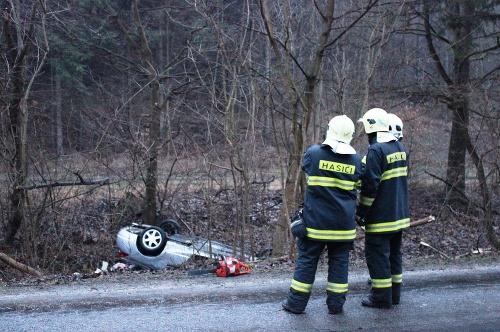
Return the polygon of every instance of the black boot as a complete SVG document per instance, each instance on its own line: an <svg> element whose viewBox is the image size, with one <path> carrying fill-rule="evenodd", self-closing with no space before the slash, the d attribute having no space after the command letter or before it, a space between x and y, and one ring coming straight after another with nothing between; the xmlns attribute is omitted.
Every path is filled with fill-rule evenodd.
<svg viewBox="0 0 500 332"><path fill-rule="evenodd" d="M301 314L305 311L292 307L294 306L291 306L288 299L285 299L282 303L282 305L283 309L291 313L296 314Z"/></svg>
<svg viewBox="0 0 500 332"><path fill-rule="evenodd" d="M343 306L346 300L346 294L344 293L339 293L328 291L327 292L327 297L326 301L328 308L330 314L341 314L343 311Z"/></svg>
<svg viewBox="0 0 500 332"><path fill-rule="evenodd" d="M386 309L390 309L392 308L392 304L384 302L377 302L372 300L371 297L368 297L361 301L362 306L375 308Z"/></svg>
<svg viewBox="0 0 500 332"><path fill-rule="evenodd" d="M366 307L389 309L392 307L392 300L391 302L392 291L391 287L387 288L372 288L369 296L363 300L361 304Z"/></svg>
<svg viewBox="0 0 500 332"><path fill-rule="evenodd" d="M289 312L296 314L300 314L304 312L311 294L311 293L300 292L293 289L291 287L287 299L282 302L283 309Z"/></svg>
<svg viewBox="0 0 500 332"><path fill-rule="evenodd" d="M400 303L401 287L401 283L392 283L392 303L393 305L397 305Z"/></svg>

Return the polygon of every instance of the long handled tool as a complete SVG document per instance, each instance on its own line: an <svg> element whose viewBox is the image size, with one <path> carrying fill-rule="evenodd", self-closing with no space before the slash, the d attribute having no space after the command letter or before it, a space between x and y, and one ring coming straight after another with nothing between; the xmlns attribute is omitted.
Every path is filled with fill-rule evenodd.
<svg viewBox="0 0 500 332"><path fill-rule="evenodd" d="M426 224L435 220L435 217L431 215L430 216L411 222L410 223L410 227L415 227L421 225ZM365 233L362 233L357 235L356 239L361 239L365 238Z"/></svg>

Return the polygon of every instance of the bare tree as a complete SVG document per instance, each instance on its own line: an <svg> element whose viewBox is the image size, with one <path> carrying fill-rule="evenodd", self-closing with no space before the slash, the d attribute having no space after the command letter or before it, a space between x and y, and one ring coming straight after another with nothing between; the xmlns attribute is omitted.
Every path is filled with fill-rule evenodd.
<svg viewBox="0 0 500 332"><path fill-rule="evenodd" d="M284 1L277 5L277 10L273 12L267 1L259 1L265 32L273 50L282 86L290 104L291 112L290 117L292 129L293 140L283 174L283 207L281 216L275 236L273 246L274 254L278 255L284 252L284 247L289 231L289 214L298 208L298 204L303 200L304 190L304 176L300 169L302 156L307 148L310 122L315 111L317 95L316 91L321 74L322 63L326 52L334 45L377 4L378 0L368 1L354 16L347 26L333 36L332 31L336 1L330 0L324 2L312 1L309 5L301 2L300 6L310 6L310 12L314 12L321 22L318 28L313 30L313 39L310 57L300 58L297 53L299 48L294 49L293 42L297 37L293 33L291 5ZM295 72L300 73L300 79L294 76ZM279 19L280 25L276 24Z"/></svg>
<svg viewBox="0 0 500 332"><path fill-rule="evenodd" d="M143 212L143 221L153 224L156 222L158 190L158 162L160 149L163 145L162 127L162 111L174 92L170 90L165 91L163 84L167 79L169 70L184 61L185 56L182 48L172 60L163 66L156 59L152 51L146 30L143 24L138 0L133 0L130 8L129 17L123 16L124 11L117 12L112 4L106 0L102 2L104 9L111 17L135 55L137 62L132 59L128 61L135 69L146 77L146 85L140 89L149 88L149 105L146 128L147 140L142 147L144 164L146 168L144 179L145 190ZM128 22L133 22L132 27Z"/></svg>
<svg viewBox="0 0 500 332"><path fill-rule="evenodd" d="M8 130L11 144L7 146L10 161L11 173L11 191L10 195L11 215L7 224L6 237L6 243L11 244L24 219L24 209L28 199L24 188L28 174L27 144L28 146L27 132L28 118L30 111L28 100L35 80L39 74L49 51L49 46L46 31L46 1L36 1L28 5L22 5L17 1L9 1L2 1L3 38L7 47L4 64L8 67L4 72L8 74L6 87L10 92L10 98L6 106L9 117Z"/></svg>
<svg viewBox="0 0 500 332"><path fill-rule="evenodd" d="M476 85L483 86L500 71L500 65L485 66L483 70L474 70L473 63L489 58L491 54L500 49L500 43L498 39L498 28L494 27L499 23L498 6L498 1L485 1L479 2L471 0L461 1L440 1L434 2L424 1L422 14L428 50L434 62L436 70L446 87L440 95L441 99L452 113L452 126L448 152L448 162L445 182L450 202L455 203L467 201L466 188L466 154L468 150L476 169L476 173L480 184L483 208L485 212L485 224L488 238L495 247L500 247L500 243L496 236L492 225L491 214L491 195L488 183L482 155L470 135L470 124L471 112L482 113L477 108L481 103L475 105L471 104L472 94ZM451 51L452 66L447 67L444 61L447 49ZM474 78L474 72L479 76Z"/></svg>
<svg viewBox="0 0 500 332"><path fill-rule="evenodd" d="M223 191L230 191L236 195L231 196L233 205L234 221L233 247L244 250L247 242L250 246L250 251L254 253L253 232L250 216L252 197L259 168L258 134L259 130L258 125L262 118L257 112L257 101L260 96L257 79L251 72L255 69L253 59L255 55L259 56L256 38L252 29L253 17L251 2L246 0L243 7L221 1L197 2L187 1L201 17L201 21L206 22L206 27L197 34L199 43L191 45L189 51L193 56L191 60L197 71L199 84L203 87L201 94L208 96L210 103L197 109L196 113L206 113L207 122L206 126L210 131L210 145L199 146L201 152L204 156L204 168L207 172L208 183L212 184L216 173L222 174L227 180L219 179L216 197ZM207 205L212 206L212 200L206 193ZM216 132L222 133L219 137ZM217 188L211 185L212 190Z"/></svg>

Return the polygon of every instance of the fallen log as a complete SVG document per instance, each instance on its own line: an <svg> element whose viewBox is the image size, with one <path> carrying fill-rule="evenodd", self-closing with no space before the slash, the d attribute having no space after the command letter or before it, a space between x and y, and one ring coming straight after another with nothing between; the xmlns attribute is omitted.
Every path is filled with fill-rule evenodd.
<svg viewBox="0 0 500 332"><path fill-rule="evenodd" d="M414 227L426 224L435 220L435 217L431 215L430 216L411 222L410 223L410 227ZM364 232L362 233L357 235L356 239L361 239L365 238L365 234Z"/></svg>
<svg viewBox="0 0 500 332"><path fill-rule="evenodd" d="M39 277L43 277L42 273L24 264L18 262L5 254L0 252L0 260L4 262L10 266L20 271Z"/></svg>

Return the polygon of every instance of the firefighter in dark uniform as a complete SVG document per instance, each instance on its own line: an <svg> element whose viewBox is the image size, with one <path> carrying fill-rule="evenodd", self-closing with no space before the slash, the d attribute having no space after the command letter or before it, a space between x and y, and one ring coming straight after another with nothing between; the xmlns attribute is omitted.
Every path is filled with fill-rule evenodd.
<svg viewBox="0 0 500 332"><path fill-rule="evenodd" d="M397 140L401 142L403 139L403 123L401 119L396 115L391 113L388 113L389 118L390 130L390 131Z"/></svg>
<svg viewBox="0 0 500 332"><path fill-rule="evenodd" d="M348 266L349 254L352 249L356 234L356 225L354 217L356 206L356 186L361 174L361 158L350 145L354 132L354 122L345 115L333 117L328 125L325 141L320 145L313 145L305 153L301 169L308 175L306 196L302 212L307 231L306 237L297 239L298 255L294 274L287 299L282 302L282 307L287 311L297 314L304 312L310 297L320 256L326 247L328 256L328 280L326 290L328 310L332 314L342 313L348 289Z"/></svg>
<svg viewBox="0 0 500 332"><path fill-rule="evenodd" d="M405 148L390 131L389 118L387 112L379 108L375 108L368 111L359 122L363 122L365 131L368 135L370 145L366 157L366 166L361 178L360 198L356 213L356 222L365 228L365 256L371 280L371 291L369 297L361 302L363 306L381 308L391 308L393 304L399 304L401 291L402 275L402 231L410 227L409 208L409 200L407 174L408 170L408 155Z"/></svg>

